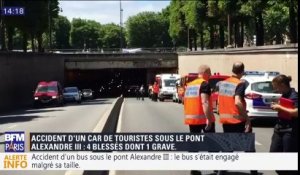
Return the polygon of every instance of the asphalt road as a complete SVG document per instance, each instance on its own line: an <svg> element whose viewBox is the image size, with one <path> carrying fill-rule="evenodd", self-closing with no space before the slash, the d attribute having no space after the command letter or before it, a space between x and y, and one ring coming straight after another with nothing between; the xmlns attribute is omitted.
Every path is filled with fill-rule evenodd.
<svg viewBox="0 0 300 175"><path fill-rule="evenodd" d="M171 101L165 102L153 102L147 98L143 101L136 100L135 98L126 98L124 102L123 110L120 115L121 117L118 132L189 132L188 126L183 124L183 105L175 103ZM257 152L269 152L270 143L273 130L274 121L270 120L257 120L253 122L253 131L255 134L256 140L255 144ZM191 173L188 171L111 171L110 175L177 175L188 175ZM251 174L247 171L235 172L228 171L233 175L244 175ZM260 174L267 175L276 175L275 171L259 171ZM216 132L223 132L221 126L216 122ZM203 174L214 174L213 171L202 171ZM217 114L215 118L218 118Z"/></svg>
<svg viewBox="0 0 300 175"><path fill-rule="evenodd" d="M85 101L80 104L72 103L66 105L62 107L48 107L37 109L33 109L21 110L10 113L11 114L0 115L0 133L3 133L7 131L25 131L25 133L34 132L92 132L95 128L97 124L106 111L109 110L114 100L115 99L95 99L97 100ZM48 175L64 175L67 171L4 171L0 172L1 175L41 175L39 174ZM0 135L0 152L4 152L3 143L4 139L3 135Z"/></svg>

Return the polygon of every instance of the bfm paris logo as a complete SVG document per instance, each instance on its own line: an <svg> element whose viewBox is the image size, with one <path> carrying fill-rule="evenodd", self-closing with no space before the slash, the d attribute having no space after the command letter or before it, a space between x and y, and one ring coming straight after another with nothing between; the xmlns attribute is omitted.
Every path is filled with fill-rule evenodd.
<svg viewBox="0 0 300 175"><path fill-rule="evenodd" d="M23 132L19 132L16 131L12 132L5 132L5 152L24 152L25 150L25 133Z"/></svg>

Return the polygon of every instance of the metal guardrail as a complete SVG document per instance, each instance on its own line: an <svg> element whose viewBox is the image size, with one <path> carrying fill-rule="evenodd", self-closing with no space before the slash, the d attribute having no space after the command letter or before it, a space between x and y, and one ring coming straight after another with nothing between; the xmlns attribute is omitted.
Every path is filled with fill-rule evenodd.
<svg viewBox="0 0 300 175"><path fill-rule="evenodd" d="M46 51L46 52L63 54L66 53L72 53L77 54L75 53L93 54L116 54L121 53L119 54L132 53L174 53L177 51L172 48L128 48L120 50L119 48L111 48L109 49L88 49L84 50L80 49L54 49Z"/></svg>

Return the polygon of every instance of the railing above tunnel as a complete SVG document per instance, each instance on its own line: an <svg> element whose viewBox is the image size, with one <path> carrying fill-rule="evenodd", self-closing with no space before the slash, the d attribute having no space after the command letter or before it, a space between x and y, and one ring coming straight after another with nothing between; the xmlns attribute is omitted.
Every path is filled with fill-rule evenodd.
<svg viewBox="0 0 300 175"><path fill-rule="evenodd" d="M136 53L175 53L181 51L186 51L186 48L179 48L175 49L170 47L159 47L155 48L122 48L124 49L116 48L98 48L80 49L54 49L46 51L47 52L51 53L64 54L117 54Z"/></svg>

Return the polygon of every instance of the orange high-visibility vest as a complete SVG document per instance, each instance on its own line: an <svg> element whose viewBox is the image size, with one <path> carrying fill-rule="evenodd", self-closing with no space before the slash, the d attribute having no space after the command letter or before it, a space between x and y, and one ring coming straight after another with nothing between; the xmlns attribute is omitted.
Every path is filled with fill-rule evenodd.
<svg viewBox="0 0 300 175"><path fill-rule="evenodd" d="M207 122L207 117L205 116L202 104L200 90L201 84L206 81L203 79L197 79L193 81L187 84L187 85L184 96L184 108L185 120L185 124L190 125L195 125L206 124ZM213 115L212 103L211 98L209 98L210 108L211 106L210 111L212 115ZM215 117L213 116L212 117L213 122L215 121Z"/></svg>
<svg viewBox="0 0 300 175"><path fill-rule="evenodd" d="M237 78L233 77L231 77L219 83L219 90L218 101L219 103L218 108L219 106L220 123L225 124L237 124L245 121L245 117L240 115L238 109L235 104L235 92L237 87L241 82L242 81ZM245 109L246 111L246 104L244 98L242 102Z"/></svg>

